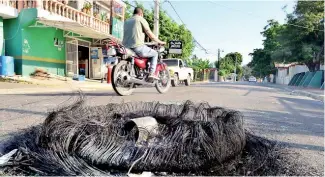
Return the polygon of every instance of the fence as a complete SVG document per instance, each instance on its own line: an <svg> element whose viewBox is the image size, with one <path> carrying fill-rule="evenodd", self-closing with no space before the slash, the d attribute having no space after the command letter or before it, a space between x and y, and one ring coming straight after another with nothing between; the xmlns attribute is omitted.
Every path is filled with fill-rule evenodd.
<svg viewBox="0 0 325 177"><path fill-rule="evenodd" d="M288 84L290 86L306 87L313 88L319 88L323 89L324 87L324 70L320 71L312 72L303 72L295 74Z"/></svg>
<svg viewBox="0 0 325 177"><path fill-rule="evenodd" d="M194 82L197 81L217 81L218 74L217 76L216 72L217 74L217 70L214 68L209 68L211 69L198 70L194 70Z"/></svg>

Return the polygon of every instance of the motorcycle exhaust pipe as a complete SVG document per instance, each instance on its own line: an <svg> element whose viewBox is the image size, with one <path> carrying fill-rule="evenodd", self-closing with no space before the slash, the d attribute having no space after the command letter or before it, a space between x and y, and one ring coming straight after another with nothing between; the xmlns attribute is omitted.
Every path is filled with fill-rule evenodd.
<svg viewBox="0 0 325 177"><path fill-rule="evenodd" d="M153 86L155 86L155 81L154 83L150 83L139 79L134 78L130 78L130 81L128 82L142 85Z"/></svg>

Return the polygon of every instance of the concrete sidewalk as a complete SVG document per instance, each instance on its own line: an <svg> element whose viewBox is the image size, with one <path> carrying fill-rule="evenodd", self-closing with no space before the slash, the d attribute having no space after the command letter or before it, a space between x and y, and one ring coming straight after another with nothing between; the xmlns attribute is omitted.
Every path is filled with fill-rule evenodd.
<svg viewBox="0 0 325 177"><path fill-rule="evenodd" d="M268 86L270 87L279 88L287 91L292 93L293 94L297 95L306 96L314 99L317 100L324 102L324 90L322 89L307 88L303 87L299 87L293 86L283 85L268 83L262 83L262 85Z"/></svg>
<svg viewBox="0 0 325 177"><path fill-rule="evenodd" d="M36 93L40 93L61 92L70 92L85 91L106 90L111 90L112 88L110 84L97 82L90 82L86 81L82 82L76 81L64 81L66 82L60 81L61 82L55 81L49 81L49 83L35 84L18 83L14 83L0 82L0 94L21 94Z"/></svg>

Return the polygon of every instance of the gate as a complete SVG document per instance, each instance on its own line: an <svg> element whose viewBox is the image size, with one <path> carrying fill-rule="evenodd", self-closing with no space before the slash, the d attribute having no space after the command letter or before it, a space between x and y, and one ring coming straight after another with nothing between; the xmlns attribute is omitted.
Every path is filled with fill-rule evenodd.
<svg viewBox="0 0 325 177"><path fill-rule="evenodd" d="M78 75L78 41L74 39L66 38L66 75L69 77L73 77L74 75Z"/></svg>

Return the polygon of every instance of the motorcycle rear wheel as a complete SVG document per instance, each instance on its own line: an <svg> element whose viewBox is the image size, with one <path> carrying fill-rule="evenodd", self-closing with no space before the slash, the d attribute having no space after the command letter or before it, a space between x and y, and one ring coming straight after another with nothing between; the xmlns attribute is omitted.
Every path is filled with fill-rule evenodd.
<svg viewBox="0 0 325 177"><path fill-rule="evenodd" d="M169 89L171 85L171 80L170 73L167 67L164 70L160 71L158 76L159 78L158 82L157 80L155 86L158 92L162 94L166 93Z"/></svg>
<svg viewBox="0 0 325 177"><path fill-rule="evenodd" d="M129 77L131 73L130 64L126 61L122 61L113 67L112 72L111 80L112 82L112 86L114 90L118 95L123 96L127 96L132 94L134 90L134 83L124 83L127 81L123 81L123 75L128 75Z"/></svg>

